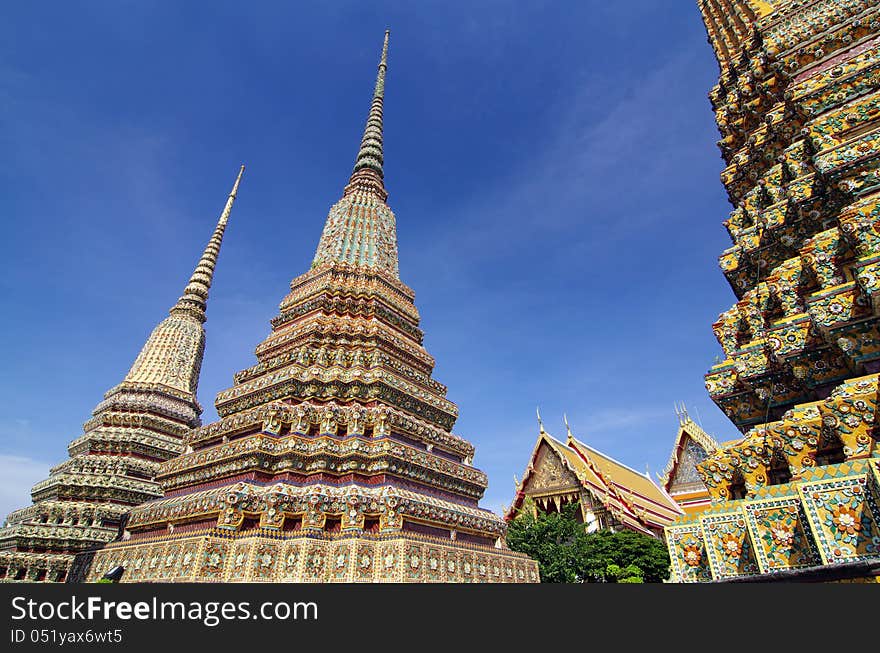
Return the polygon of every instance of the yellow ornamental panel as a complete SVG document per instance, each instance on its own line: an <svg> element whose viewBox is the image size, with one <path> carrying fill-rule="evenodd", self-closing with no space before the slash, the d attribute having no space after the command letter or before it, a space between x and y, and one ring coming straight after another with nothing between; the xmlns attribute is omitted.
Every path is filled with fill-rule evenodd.
<svg viewBox="0 0 880 653"><path fill-rule="evenodd" d="M798 489L815 539L824 564L832 564L880 557L880 508L878 504L878 491L875 477L869 474L825 479L800 485Z"/></svg>
<svg viewBox="0 0 880 653"><path fill-rule="evenodd" d="M704 515L700 520L708 561L714 578L719 579L758 574L759 570L749 537L744 513L737 509L728 513Z"/></svg>
<svg viewBox="0 0 880 653"><path fill-rule="evenodd" d="M817 549L799 496L782 498L750 502L746 502L743 507L761 574L777 571L815 566L822 562Z"/></svg>

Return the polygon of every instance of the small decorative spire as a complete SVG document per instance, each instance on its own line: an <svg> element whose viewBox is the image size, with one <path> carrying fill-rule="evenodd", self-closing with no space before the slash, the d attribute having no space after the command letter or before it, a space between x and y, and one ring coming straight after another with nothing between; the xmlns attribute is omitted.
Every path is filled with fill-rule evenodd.
<svg viewBox="0 0 880 653"><path fill-rule="evenodd" d="M567 433L567 444L570 445L574 438L572 433L567 419L567 415L564 412L563 418Z"/></svg>
<svg viewBox="0 0 880 653"><path fill-rule="evenodd" d="M539 407L536 407L537 421L538 421L539 429L540 433L546 433L542 419L540 414Z"/></svg>
<svg viewBox="0 0 880 653"><path fill-rule="evenodd" d="M679 403L674 403L675 409L676 414L679 420L680 425L683 426L688 423L690 419L684 402Z"/></svg>
<svg viewBox="0 0 880 653"><path fill-rule="evenodd" d="M384 202L387 198L387 192L384 187L383 154L383 110L385 81L387 66L387 56L390 30L386 30L372 101L360 147L350 180L344 191L344 196L361 189L375 193Z"/></svg>
<svg viewBox="0 0 880 653"><path fill-rule="evenodd" d="M175 305L169 312L173 315L182 313L195 316L200 322L205 322L208 292L212 282L213 275L225 230L245 167L242 165L214 231L182 295Z"/></svg>

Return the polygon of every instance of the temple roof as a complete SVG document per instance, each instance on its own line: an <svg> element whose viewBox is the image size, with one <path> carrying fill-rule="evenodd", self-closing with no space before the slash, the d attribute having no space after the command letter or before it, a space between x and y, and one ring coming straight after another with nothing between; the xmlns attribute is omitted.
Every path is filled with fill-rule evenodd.
<svg viewBox="0 0 880 653"><path fill-rule="evenodd" d="M671 497L647 476L578 440L569 431L566 443L555 439L541 426L539 435L522 482L518 483L516 499L508 514L512 514L521 506L526 494L525 489L536 469L538 455L543 445L550 448L559 458L563 464L578 480L583 488L590 492L614 517L628 528L653 535L656 530L670 523L683 512Z"/></svg>
<svg viewBox="0 0 880 653"><path fill-rule="evenodd" d="M685 411L680 416L680 426L676 436L668 462L663 472L657 477L665 491L669 491L679 466L680 459L687 446L689 440L694 442L698 446L708 455L720 448L719 443L692 420L691 420Z"/></svg>

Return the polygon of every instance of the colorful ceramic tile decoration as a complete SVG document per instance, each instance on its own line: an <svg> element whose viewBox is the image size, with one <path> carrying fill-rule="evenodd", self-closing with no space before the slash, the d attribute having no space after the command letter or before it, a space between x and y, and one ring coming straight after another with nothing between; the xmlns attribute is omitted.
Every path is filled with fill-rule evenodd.
<svg viewBox="0 0 880 653"><path fill-rule="evenodd" d="M195 397L204 349L207 299L222 240L244 170L242 166L216 227L186 287L167 317L155 327L123 381L108 391L84 426L84 433L67 447L71 458L51 469L49 477L32 487L33 505L10 513L5 527L0 530L0 580L59 582L82 577L90 555L80 555L117 538L130 506L161 497L163 489L155 479L162 463L185 451L184 434L200 424L201 407ZM177 568L174 564L151 567L157 577L167 577ZM132 574L145 573L141 558Z"/></svg>
<svg viewBox="0 0 880 653"><path fill-rule="evenodd" d="M869 0L698 0L721 73L710 95L721 137L718 143L727 166L721 176L734 209L724 223L734 244L719 259L738 301L712 326L726 356L705 375L709 395L743 433L743 438L723 445L695 465L713 502L702 515L688 514L666 529L673 560L673 579L682 582L756 577L761 579L876 580L880 571L876 478L880 457L877 439L878 373L880 369L880 305L876 301L880 264L880 6ZM681 561L698 549L691 540L699 535L710 560L711 576L695 574ZM753 552L755 564L723 557L741 544Z"/></svg>
<svg viewBox="0 0 880 653"><path fill-rule="evenodd" d="M712 579L706 546L700 526L698 522L669 526L666 530L667 544L669 548L671 577L680 582L702 582Z"/></svg>
<svg viewBox="0 0 880 653"><path fill-rule="evenodd" d="M811 567L821 563L813 542L804 510L799 498L795 497L748 502L743 506L749 527L751 541L754 542L757 560L761 573L767 573L778 570Z"/></svg>
<svg viewBox="0 0 880 653"><path fill-rule="evenodd" d="M386 34L368 118L353 171L340 199L330 210L310 270L293 280L268 337L256 347L257 364L236 374L233 387L217 394L218 421L181 432L178 455L155 469L155 479L162 488L130 511L122 537L96 553L85 577L93 581L117 564L151 555L176 557L174 563L161 569L142 565L136 574L124 574L121 581L471 582L538 582L537 563L505 547L505 521L477 505L488 484L485 474L472 466L474 446L452 432L458 408L446 398L446 387L432 378L434 361L424 348L413 291L399 280L395 218L388 205L383 172L383 110L388 43ZM200 551L201 564L178 564L180 550ZM474 574L474 559L499 572ZM149 359L161 365L161 352Z"/></svg>

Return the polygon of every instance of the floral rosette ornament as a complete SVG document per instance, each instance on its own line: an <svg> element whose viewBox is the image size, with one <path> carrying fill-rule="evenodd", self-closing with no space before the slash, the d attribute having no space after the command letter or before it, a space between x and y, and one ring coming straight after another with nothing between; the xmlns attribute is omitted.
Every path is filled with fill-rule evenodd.
<svg viewBox="0 0 880 653"><path fill-rule="evenodd" d="M820 511L822 526L837 545L830 552L837 561L854 556L875 555L880 551L880 533L872 522L871 511L865 503L864 488L860 486L846 488L832 496L823 496L815 491L812 496Z"/></svg>
<svg viewBox="0 0 880 653"><path fill-rule="evenodd" d="M692 567L699 567L702 561L702 555L701 546L697 543L692 542L690 543L683 544L682 551L682 558L686 564Z"/></svg>
<svg viewBox="0 0 880 653"><path fill-rule="evenodd" d="M794 530L788 525L781 521L777 521L769 527L769 533L773 543L776 547L785 548L790 548L794 541Z"/></svg>
<svg viewBox="0 0 880 653"><path fill-rule="evenodd" d="M721 548L723 552L727 557L735 559L740 557L742 553L742 543L740 538L734 533L728 532L721 535Z"/></svg>
<svg viewBox="0 0 880 653"><path fill-rule="evenodd" d="M855 545L858 541L859 533L862 529L861 519L856 507L851 504L855 502L846 501L839 503L833 507L829 506L831 510L825 519L825 525L830 527L834 531L835 538L847 543Z"/></svg>

